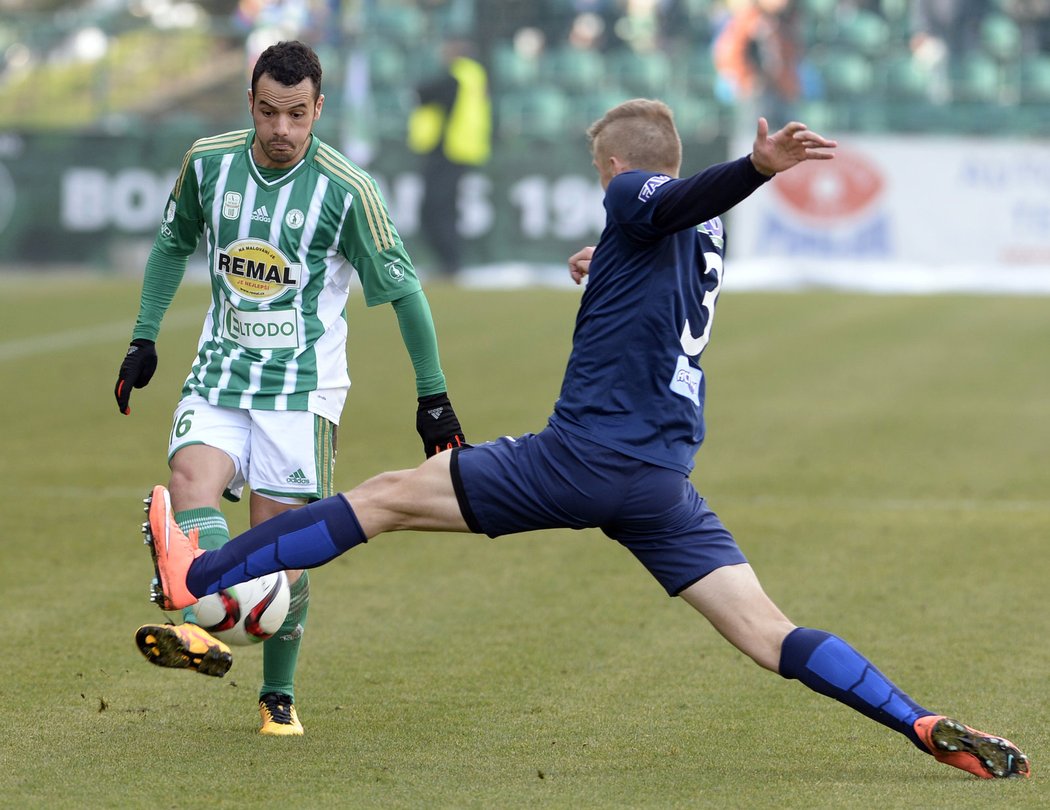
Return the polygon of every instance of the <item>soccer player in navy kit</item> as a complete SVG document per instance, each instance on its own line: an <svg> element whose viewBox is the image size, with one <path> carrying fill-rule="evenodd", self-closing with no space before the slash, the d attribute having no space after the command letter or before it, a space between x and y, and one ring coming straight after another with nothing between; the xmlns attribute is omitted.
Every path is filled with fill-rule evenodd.
<svg viewBox="0 0 1050 810"><path fill-rule="evenodd" d="M344 494L316 502L255 527L216 551L200 551L171 519L166 490L158 485L149 499L146 531L156 570L155 598L167 609L190 604L207 593L274 570L315 567L384 532L406 530L475 532L493 536L547 528L598 528L630 550L668 592L695 607L731 643L763 667L839 701L898 732L936 759L986 779L1030 775L1028 758L1008 740L976 730L919 706L844 640L824 631L794 625L768 597L735 541L688 478L704 432L705 381L698 360L708 342L722 278L725 241L720 216L774 176L805 160L831 158L835 144L795 122L772 134L761 118L751 155L678 179L682 147L669 109L662 102L638 99L617 106L589 128L593 158L606 194L607 224L595 249L584 248L568 261L575 281L587 277L560 397L544 431L438 454L415 469L383 473Z"/></svg>

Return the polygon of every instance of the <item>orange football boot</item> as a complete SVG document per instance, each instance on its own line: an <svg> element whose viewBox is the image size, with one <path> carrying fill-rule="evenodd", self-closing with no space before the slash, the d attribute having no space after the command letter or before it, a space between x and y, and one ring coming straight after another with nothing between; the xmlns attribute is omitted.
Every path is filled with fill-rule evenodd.
<svg viewBox="0 0 1050 810"><path fill-rule="evenodd" d="M142 526L146 544L150 549L156 574L151 587L151 600L167 611L180 610L199 601L189 590L186 584L186 577L190 566L194 559L205 552L198 547L198 530L194 527L188 537L174 520L169 493L165 487L157 485L144 501L149 518Z"/></svg>
<svg viewBox="0 0 1050 810"><path fill-rule="evenodd" d="M929 715L916 721L912 727L930 752L938 761L958 768L985 779L1019 777L1030 778L1030 768L1027 756L1008 740L974 729L954 720L941 715Z"/></svg>

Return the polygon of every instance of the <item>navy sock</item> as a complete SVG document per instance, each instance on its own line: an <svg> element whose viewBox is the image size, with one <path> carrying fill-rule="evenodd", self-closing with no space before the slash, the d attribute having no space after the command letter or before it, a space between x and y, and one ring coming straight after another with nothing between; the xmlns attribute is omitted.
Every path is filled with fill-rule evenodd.
<svg viewBox="0 0 1050 810"><path fill-rule="evenodd" d="M930 753L913 730L913 723L921 717L933 714L916 703L885 676L869 661L847 643L833 634L810 628L800 627L790 632L783 642L779 670L782 676L789 679L797 679L814 691L837 700L876 721L905 735L923 752Z"/></svg>
<svg viewBox="0 0 1050 810"><path fill-rule="evenodd" d="M320 566L367 539L348 501L341 495L336 495L281 514L241 534L218 549L209 551L192 562L187 577L187 586L193 595L199 597L264 574L287 569L302 569Z"/></svg>

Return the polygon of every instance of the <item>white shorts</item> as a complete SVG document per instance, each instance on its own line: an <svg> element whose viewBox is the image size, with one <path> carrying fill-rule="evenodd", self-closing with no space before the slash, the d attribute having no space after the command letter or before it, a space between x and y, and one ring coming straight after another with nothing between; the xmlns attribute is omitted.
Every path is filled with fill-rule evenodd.
<svg viewBox="0 0 1050 810"><path fill-rule="evenodd" d="M226 487L226 498L239 501L245 484L253 491L274 499L315 500L333 495L333 481L336 450L336 425L325 418L306 411L278 411L228 408L212 405L199 395L191 394L180 401L176 409L169 441L168 463L178 450L189 445L201 444L223 450L234 463L235 473Z"/></svg>

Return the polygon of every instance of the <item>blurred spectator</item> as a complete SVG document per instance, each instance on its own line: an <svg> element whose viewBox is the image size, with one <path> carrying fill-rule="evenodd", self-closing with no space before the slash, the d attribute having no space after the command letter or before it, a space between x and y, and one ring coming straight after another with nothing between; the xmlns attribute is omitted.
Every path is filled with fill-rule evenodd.
<svg viewBox="0 0 1050 810"><path fill-rule="evenodd" d="M1050 0L1001 0L1000 6L1020 27L1022 52L1030 55L1050 53Z"/></svg>
<svg viewBox="0 0 1050 810"><path fill-rule="evenodd" d="M651 51L661 46L662 24L662 5L660 0L625 0L624 13L615 23L614 30L617 36L634 51L642 53Z"/></svg>
<svg viewBox="0 0 1050 810"><path fill-rule="evenodd" d="M423 156L424 191L421 212L421 232L436 255L439 273L451 278L461 269L462 253L461 237L458 230L458 191L460 181L468 168L484 165L490 157L492 120L487 75L483 66L474 58L471 43L453 39L443 46L443 72L417 89L418 102L409 118L408 145L412 151Z"/></svg>
<svg viewBox="0 0 1050 810"><path fill-rule="evenodd" d="M771 128L779 128L793 118L793 108L800 95L801 87L799 70L801 54L801 40L797 30L797 9L794 0L737 0L730 4L730 14L713 42L713 55L719 81L717 92L724 100L741 104L747 111L748 127L754 126L752 112L767 117Z"/></svg>
<svg viewBox="0 0 1050 810"><path fill-rule="evenodd" d="M605 22L598 14L591 12L584 12L577 15L572 22L568 36L568 42L571 47L582 50L601 50L606 27Z"/></svg>
<svg viewBox="0 0 1050 810"><path fill-rule="evenodd" d="M514 51L525 60L534 62L540 59L546 49L546 39L544 33L538 27L526 26L517 30L514 34L512 40Z"/></svg>
<svg viewBox="0 0 1050 810"><path fill-rule="evenodd" d="M911 7L911 29L910 46L913 56L926 70L932 79L928 89L929 98L935 103L942 104L951 101L951 81L953 68L962 62L967 55L979 47L981 24L989 8L989 0L916 0Z"/></svg>
<svg viewBox="0 0 1050 810"><path fill-rule="evenodd" d="M239 0L231 19L232 26L243 33L246 53L246 74L250 78L259 55L267 48L280 41L296 40L308 26L310 8L307 0Z"/></svg>
<svg viewBox="0 0 1050 810"><path fill-rule="evenodd" d="M931 41L939 41L948 54L960 57L979 47L982 23L990 7L989 0L916 0L912 5L912 30L911 43L913 52L924 47Z"/></svg>

